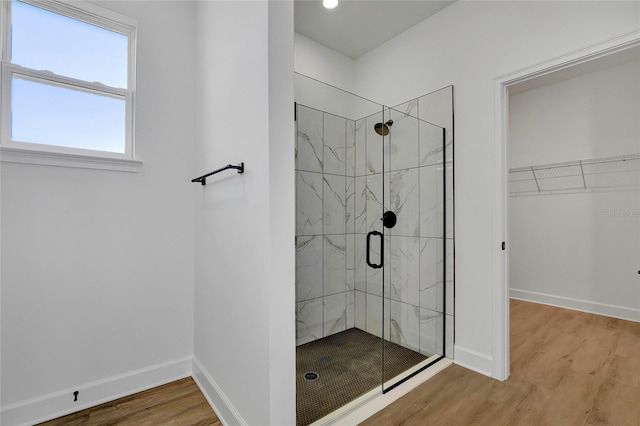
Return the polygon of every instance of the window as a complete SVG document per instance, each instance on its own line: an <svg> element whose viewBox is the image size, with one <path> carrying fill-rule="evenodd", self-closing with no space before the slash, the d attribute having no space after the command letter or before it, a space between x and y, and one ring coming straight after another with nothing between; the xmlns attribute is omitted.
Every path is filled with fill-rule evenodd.
<svg viewBox="0 0 640 426"><path fill-rule="evenodd" d="M66 158L78 167L91 167L82 164L83 158L100 163L140 163L134 161L133 112L135 73L135 21L88 3L45 0L12 0L4 2L2 25L2 97L1 101L2 129L1 141L3 161L31 158L30 162L41 162L32 158L62 161Z"/></svg>

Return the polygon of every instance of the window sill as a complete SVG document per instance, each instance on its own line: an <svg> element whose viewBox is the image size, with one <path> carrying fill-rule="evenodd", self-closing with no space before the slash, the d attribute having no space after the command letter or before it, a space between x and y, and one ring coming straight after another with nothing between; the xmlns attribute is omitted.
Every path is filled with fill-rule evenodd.
<svg viewBox="0 0 640 426"><path fill-rule="evenodd" d="M137 160L92 156L65 153L61 153L38 151L8 147L0 147L0 161L8 163L17 163L65 167L116 171L138 173L143 163Z"/></svg>

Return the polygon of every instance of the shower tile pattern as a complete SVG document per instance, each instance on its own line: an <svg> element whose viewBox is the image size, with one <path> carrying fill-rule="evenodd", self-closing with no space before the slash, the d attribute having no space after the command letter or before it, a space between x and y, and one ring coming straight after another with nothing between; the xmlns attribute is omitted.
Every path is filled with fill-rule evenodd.
<svg viewBox="0 0 640 426"><path fill-rule="evenodd" d="M444 174L441 169L437 174L440 179L445 178L444 194L441 193L443 186L441 182L437 183L439 204L434 203L429 196L425 196L426 205L431 205L431 211L438 209L437 220L435 216L424 218L421 211L421 223L426 220L431 222L427 225L427 232L420 237L433 239L433 235L428 235L435 227L441 237L444 229L444 245L441 239L436 238L438 253L436 257L436 286L430 289L428 284L421 283L421 335L425 336L426 349L430 344L440 348L444 346L445 355L453 359L454 292L454 242L453 237L454 209L453 162L454 144L453 85L418 98L418 116L420 120L420 144L419 157L422 167L444 167ZM434 138L427 135L436 130L424 122L432 123L444 129L444 154L442 145L430 144ZM440 334L429 334L427 327L442 327L442 321L445 321L445 341L441 342L433 339L434 335L438 339L443 339ZM421 194L433 194L432 190L422 190L422 184L429 185L430 180L421 174ZM431 270L426 262L421 262L421 271ZM443 290L445 294L444 309L441 305ZM437 294L435 306L432 292ZM442 212L442 201L444 197L444 212ZM424 141L423 136L428 136ZM444 224L440 223L444 219Z"/></svg>
<svg viewBox="0 0 640 426"><path fill-rule="evenodd" d="M452 88L449 87L376 114L356 121L355 215L355 326L378 336L382 332L385 339L425 354L444 353L451 357L453 344L453 232L453 176L452 145L453 139ZM382 231L381 216L386 209L396 212L398 222L394 228L385 230L385 271L369 269L365 262L365 234L371 230ZM384 122L393 119L389 135L384 139L373 130L375 123ZM448 333L446 345L441 333L446 319ZM376 259L380 250L374 246L372 256ZM385 207L380 197L384 183ZM385 286L381 285L383 272Z"/></svg>
<svg viewBox="0 0 640 426"><path fill-rule="evenodd" d="M354 228L356 220L354 216L356 135L355 121L303 106L298 104L297 111L296 164L297 200L296 252L297 344L300 345L355 327L355 259L353 255L355 248Z"/></svg>
<svg viewBox="0 0 640 426"><path fill-rule="evenodd" d="M448 87L389 109L355 121L298 105L296 166L297 180L297 345L303 344L354 327L426 355L438 353L453 357L453 144L452 87ZM382 231L381 217L385 209L393 210L399 218L396 227L385 230L385 264L382 270L369 268L365 262L366 234L372 230ZM394 120L389 136L383 138L374 131L374 124ZM376 237L372 242L372 259L379 259L379 243ZM447 333L443 339L442 330L446 322ZM383 187L386 206L381 205Z"/></svg>

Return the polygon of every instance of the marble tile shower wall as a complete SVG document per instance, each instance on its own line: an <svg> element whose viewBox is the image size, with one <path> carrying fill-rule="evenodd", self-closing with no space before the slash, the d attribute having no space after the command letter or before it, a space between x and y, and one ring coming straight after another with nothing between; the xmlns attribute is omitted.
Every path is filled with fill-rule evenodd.
<svg viewBox="0 0 640 426"><path fill-rule="evenodd" d="M296 178L297 206L296 252L297 256L296 279L296 304L297 345L303 344L354 327L354 235L353 226L355 131L355 121L303 106L298 104L297 111Z"/></svg>
<svg viewBox="0 0 640 426"><path fill-rule="evenodd" d="M444 234L444 259L437 258L440 266L443 260L446 270L443 284L443 277L439 278L436 291L441 291L444 284L445 293L444 308L445 333L444 352L447 357L453 358L454 334L454 277L455 273L454 264L454 188L453 173L454 121L453 86L449 86L418 98L418 119L437 125L445 130L444 144L444 164L439 165L444 168L445 183L444 188L444 196L445 214L440 216L445 219ZM438 300L442 300L441 294Z"/></svg>
<svg viewBox="0 0 640 426"><path fill-rule="evenodd" d="M302 344L355 326L372 334L385 338L426 355L443 352L451 358L453 345L453 184L453 150L452 88L447 88L368 117L354 121L298 105L297 126L297 242L297 344ZM385 289L382 288L382 272L365 266L366 234L371 230L381 230L383 182L386 207L398 215L398 224L385 232ZM375 124L391 119L394 123L383 147L383 138L374 131ZM372 258L377 259L380 249L373 245ZM442 126L446 129L444 153L442 143ZM444 343L442 335L443 321L447 330Z"/></svg>
<svg viewBox="0 0 640 426"><path fill-rule="evenodd" d="M384 334L384 338L426 355L442 352L444 344L442 335L443 321L447 321L447 329L451 332L453 325L453 298L452 169L452 121L434 120L434 108L438 107L438 113L446 111L442 96L432 94L411 101L380 113L356 121L355 240L355 326L377 336ZM399 222L394 228L385 230L384 284L382 289L382 272L367 267L365 261L366 233L375 229L382 231L380 219L386 208L396 213ZM382 137L375 132L374 125L390 119L394 121L383 147ZM445 151L443 155L442 128L421 120L440 123L447 131ZM453 333L447 333L446 355L452 356ZM383 208L380 198L383 187L383 179L386 206ZM383 174L383 148L385 152ZM446 216L444 209L446 195Z"/></svg>

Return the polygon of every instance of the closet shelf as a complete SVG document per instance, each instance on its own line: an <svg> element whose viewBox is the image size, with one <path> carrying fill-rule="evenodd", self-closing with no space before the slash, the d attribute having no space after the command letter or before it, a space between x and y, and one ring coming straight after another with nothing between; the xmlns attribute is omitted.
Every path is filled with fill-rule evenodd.
<svg viewBox="0 0 640 426"><path fill-rule="evenodd" d="M629 154L625 155L603 158L582 160L514 168L509 169L509 195L544 193L548 193L557 191L619 188L640 186L640 154Z"/></svg>

